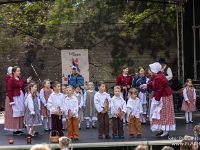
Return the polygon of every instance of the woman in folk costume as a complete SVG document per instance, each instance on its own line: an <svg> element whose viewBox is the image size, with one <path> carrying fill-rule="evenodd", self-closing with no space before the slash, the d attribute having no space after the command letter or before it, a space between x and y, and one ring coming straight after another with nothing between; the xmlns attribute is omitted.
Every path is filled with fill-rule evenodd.
<svg viewBox="0 0 200 150"><path fill-rule="evenodd" d="M183 90L183 95L184 99L182 103L182 108L180 109L185 111L186 124L191 123L193 123L192 118L192 112L196 111L196 93L194 87L192 85L192 81L191 79L187 79L186 82L186 86ZM189 115L189 120L188 117L188 113Z"/></svg>
<svg viewBox="0 0 200 150"><path fill-rule="evenodd" d="M83 104L83 96L80 91L81 89L79 85L77 83L74 88L74 96L77 98L78 102L79 109L78 112L79 128L80 131L81 127L81 123L83 120L83 108L82 110Z"/></svg>
<svg viewBox="0 0 200 150"><path fill-rule="evenodd" d="M140 85L148 83L147 82L147 77L145 76L145 72L143 67L140 66L138 69L138 73L139 73L138 77L135 81L134 79L133 86L133 87L137 89L139 93L138 95L141 103L142 104L143 112L141 116L140 117L141 123L146 124L147 108L146 92L146 89L144 88L140 88Z"/></svg>
<svg viewBox="0 0 200 150"><path fill-rule="evenodd" d="M84 117L86 120L86 129L90 129L88 128L90 127L89 120L92 120L92 128L95 128L95 122L97 119L97 113L95 109L94 100L94 96L96 93L95 89L94 91L94 86L93 82L89 82L88 85L88 89L84 94L84 101L83 99L84 103L83 105L84 107Z"/></svg>
<svg viewBox="0 0 200 150"><path fill-rule="evenodd" d="M121 90L120 96L127 102L128 98L130 97L129 92L128 94L130 87L131 89L132 83L132 77L128 74L129 68L127 66L123 66L122 69L122 74L118 75L116 79L116 85L120 86Z"/></svg>
<svg viewBox="0 0 200 150"><path fill-rule="evenodd" d="M13 131L13 135L21 135L25 133L21 131L24 129L24 109L25 111L24 102L24 95L25 91L24 88L24 84L26 84L33 78L31 77L30 77L26 80L22 80L20 76L21 72L20 73L20 68L17 66L16 66L12 68L12 75L10 79L8 81L6 87L7 85L7 92L6 94L8 98L5 103L5 117L6 117L4 125L4 130L6 130ZM7 118L8 117L10 118Z"/></svg>
<svg viewBox="0 0 200 150"><path fill-rule="evenodd" d="M168 80L167 79L163 73L161 71L161 65L157 62L154 63L149 65L152 75L155 75L155 77L152 82L149 83L145 85L145 84L140 86L142 89L142 87L146 87L148 88L152 87L154 92L151 104L150 118L151 126L151 130L154 131L160 131L156 136L164 137L168 137L169 135L168 131L174 131L176 127L175 120L174 109L173 100L173 96L172 98L173 91L169 86Z"/></svg>
<svg viewBox="0 0 200 150"><path fill-rule="evenodd" d="M9 104L10 102L8 95L7 97L8 83L9 80L12 76L12 68L14 67L8 67L7 71L7 75L5 79L6 90L6 94L5 107L5 111L4 120L5 118L4 128L8 128L6 127L9 126L10 122L10 118L12 118L12 110Z"/></svg>

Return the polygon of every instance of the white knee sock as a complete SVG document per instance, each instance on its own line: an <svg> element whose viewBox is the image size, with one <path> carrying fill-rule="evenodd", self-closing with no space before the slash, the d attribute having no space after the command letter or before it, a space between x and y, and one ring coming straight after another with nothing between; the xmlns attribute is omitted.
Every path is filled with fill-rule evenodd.
<svg viewBox="0 0 200 150"><path fill-rule="evenodd" d="M144 115L142 115L142 122L145 123L146 123L146 116Z"/></svg>
<svg viewBox="0 0 200 150"><path fill-rule="evenodd" d="M79 122L79 129L81 126L81 122Z"/></svg>
<svg viewBox="0 0 200 150"><path fill-rule="evenodd" d="M92 126L95 126L95 122L96 121L92 120Z"/></svg>
<svg viewBox="0 0 200 150"><path fill-rule="evenodd" d="M126 123L126 119L123 115L123 123Z"/></svg>
<svg viewBox="0 0 200 150"><path fill-rule="evenodd" d="M192 121L192 112L189 112L189 120Z"/></svg>
<svg viewBox="0 0 200 150"><path fill-rule="evenodd" d="M163 131L163 135L162 133L161 137L169 133L167 132L169 131Z"/></svg>
<svg viewBox="0 0 200 150"><path fill-rule="evenodd" d="M143 121L143 116L140 116L140 120L142 124Z"/></svg>
<svg viewBox="0 0 200 150"><path fill-rule="evenodd" d="M66 118L62 118L63 129L67 128L66 127Z"/></svg>
<svg viewBox="0 0 200 150"><path fill-rule="evenodd" d="M87 119L86 124L86 126L89 126L89 119Z"/></svg>
<svg viewBox="0 0 200 150"><path fill-rule="evenodd" d="M43 121L44 129L48 129L47 122L47 117L43 117Z"/></svg>
<svg viewBox="0 0 200 150"><path fill-rule="evenodd" d="M188 122L188 112L186 110L185 114L186 122Z"/></svg>
<svg viewBox="0 0 200 150"><path fill-rule="evenodd" d="M48 117L48 125L49 129L52 129L52 121L51 117Z"/></svg>
<svg viewBox="0 0 200 150"><path fill-rule="evenodd" d="M30 126L26 126L27 131L29 134L30 130Z"/></svg>

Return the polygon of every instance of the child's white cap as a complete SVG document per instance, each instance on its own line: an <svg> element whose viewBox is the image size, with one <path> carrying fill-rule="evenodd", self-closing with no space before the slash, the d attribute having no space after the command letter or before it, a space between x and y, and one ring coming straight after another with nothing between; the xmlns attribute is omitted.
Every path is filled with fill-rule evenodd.
<svg viewBox="0 0 200 150"><path fill-rule="evenodd" d="M12 68L14 68L10 66L9 68L8 66L7 73L8 74L12 74Z"/></svg>

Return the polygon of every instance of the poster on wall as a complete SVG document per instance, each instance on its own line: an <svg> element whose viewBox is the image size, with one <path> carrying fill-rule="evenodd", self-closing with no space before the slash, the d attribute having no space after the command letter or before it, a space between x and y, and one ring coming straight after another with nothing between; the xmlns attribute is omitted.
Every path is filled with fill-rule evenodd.
<svg viewBox="0 0 200 150"><path fill-rule="evenodd" d="M88 83L89 79L89 69L88 54L88 50L86 49L73 49L71 50L61 50L61 54L62 68L62 84L68 84L68 75L72 74L72 68L76 68L76 72L81 75L83 76L85 82L87 81Z"/></svg>

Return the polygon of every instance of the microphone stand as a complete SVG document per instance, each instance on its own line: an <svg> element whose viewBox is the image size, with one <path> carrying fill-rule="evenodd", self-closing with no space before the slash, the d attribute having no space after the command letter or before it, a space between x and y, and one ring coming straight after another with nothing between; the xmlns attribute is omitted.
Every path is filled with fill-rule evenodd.
<svg viewBox="0 0 200 150"><path fill-rule="evenodd" d="M41 81L36 71L31 62L30 63L30 64L36 75L39 81L40 83Z"/></svg>

